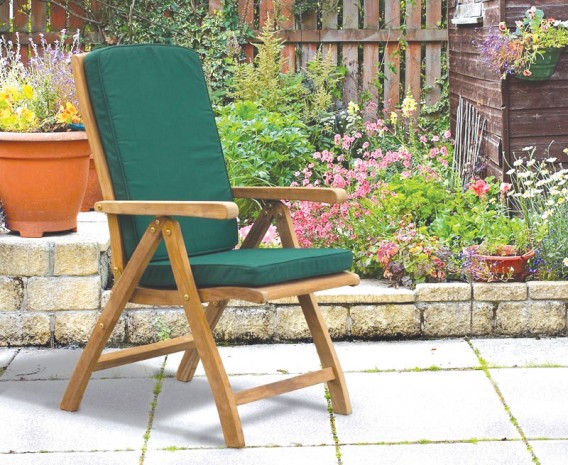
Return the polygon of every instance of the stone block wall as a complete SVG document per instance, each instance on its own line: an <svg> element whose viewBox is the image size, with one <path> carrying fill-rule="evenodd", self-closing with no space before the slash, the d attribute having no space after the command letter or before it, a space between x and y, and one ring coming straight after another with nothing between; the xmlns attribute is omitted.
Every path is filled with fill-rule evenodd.
<svg viewBox="0 0 568 465"><path fill-rule="evenodd" d="M483 336L504 337L527 336L568 336L567 322L568 282L420 284L415 290L392 288L382 281L364 280L360 286L326 291L318 294L318 299L333 339L396 339ZM81 224L77 234L48 236L41 239L23 239L13 235L0 235L0 346L52 346L84 344L88 338L100 311L107 301L111 291L106 289L109 279L109 241L104 218L91 212ZM265 305L257 305L236 301L226 310L215 331L215 337L222 342L272 342L308 340L310 336L297 300L286 299ZM141 344L186 334L188 327L183 310L178 307L147 307L129 304L119 321L109 345Z"/></svg>

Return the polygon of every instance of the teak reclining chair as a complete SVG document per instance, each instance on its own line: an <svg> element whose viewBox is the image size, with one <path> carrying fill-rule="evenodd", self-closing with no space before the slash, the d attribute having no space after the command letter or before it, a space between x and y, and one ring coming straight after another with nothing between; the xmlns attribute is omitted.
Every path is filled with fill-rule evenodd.
<svg viewBox="0 0 568 465"><path fill-rule="evenodd" d="M73 57L72 64L83 117L105 200L98 203L95 209L108 215L115 282L111 297L101 314L70 380L61 403L62 410L74 411L78 409L92 372L175 352L185 351L176 375L179 381L190 382L201 359L217 407L226 445L230 447L243 447L245 443L237 406L319 383L327 382L334 411L341 414L351 414L351 405L342 371L313 292L358 283L358 276L348 271L352 261L351 251L339 249L300 249L288 210L281 200L308 200L339 204L347 198L345 192L339 189L230 187L221 146L199 59L193 51L181 47L164 45L132 45L105 48ZM321 360L322 369L282 381L238 392L232 390L213 338L212 332L230 298L260 303L297 295ZM169 340L101 355L102 351L127 302L155 305L182 305L188 320L191 334ZM239 250L236 218L239 211L233 197L258 199L263 205L260 215ZM273 221L278 230L284 248L259 250L258 246Z"/></svg>

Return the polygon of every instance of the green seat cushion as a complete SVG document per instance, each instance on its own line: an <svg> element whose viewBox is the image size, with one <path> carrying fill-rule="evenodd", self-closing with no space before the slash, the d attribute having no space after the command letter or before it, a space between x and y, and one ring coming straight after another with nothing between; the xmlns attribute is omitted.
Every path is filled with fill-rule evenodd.
<svg viewBox="0 0 568 465"><path fill-rule="evenodd" d="M198 287L238 286L252 287L262 286L295 280L310 277L337 273L350 269L352 262L352 252L342 249L305 249L284 248L280 249L240 249L197 256L190 258L190 263L194 278ZM158 262L152 262L147 269L141 280L141 284L145 286L164 288L176 288L171 266L168 260Z"/></svg>
<svg viewBox="0 0 568 465"><path fill-rule="evenodd" d="M106 158L116 200L233 201L222 150L206 84L198 56L190 49L171 45L141 44L98 49L86 55L84 66L89 93ZM236 220L224 221L178 217L189 256L234 249L238 240ZM121 231L127 258L130 257L151 219L147 217L122 216ZM167 260L166 248L161 244L153 260Z"/></svg>

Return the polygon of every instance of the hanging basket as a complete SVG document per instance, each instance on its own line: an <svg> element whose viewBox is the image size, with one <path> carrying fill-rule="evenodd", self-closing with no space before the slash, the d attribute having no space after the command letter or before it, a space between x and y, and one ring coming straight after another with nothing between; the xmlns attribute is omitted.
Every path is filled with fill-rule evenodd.
<svg viewBox="0 0 568 465"><path fill-rule="evenodd" d="M521 73L515 75L518 79L528 81L541 81L548 80L554 73L562 52L563 48L551 48L543 51L542 55L538 55L534 63L529 66L530 76L526 76Z"/></svg>

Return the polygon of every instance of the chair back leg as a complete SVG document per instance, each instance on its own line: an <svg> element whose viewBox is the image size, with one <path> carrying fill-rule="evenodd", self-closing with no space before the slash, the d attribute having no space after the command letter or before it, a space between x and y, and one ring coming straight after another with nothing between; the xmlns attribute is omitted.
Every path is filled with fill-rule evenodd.
<svg viewBox="0 0 568 465"><path fill-rule="evenodd" d="M184 353L176 374L176 378L178 381L187 382L191 381L194 375L199 362L199 356L196 349L192 348ZM221 316L229 301L226 300L209 303L205 312L207 321L212 333L215 328Z"/></svg>

